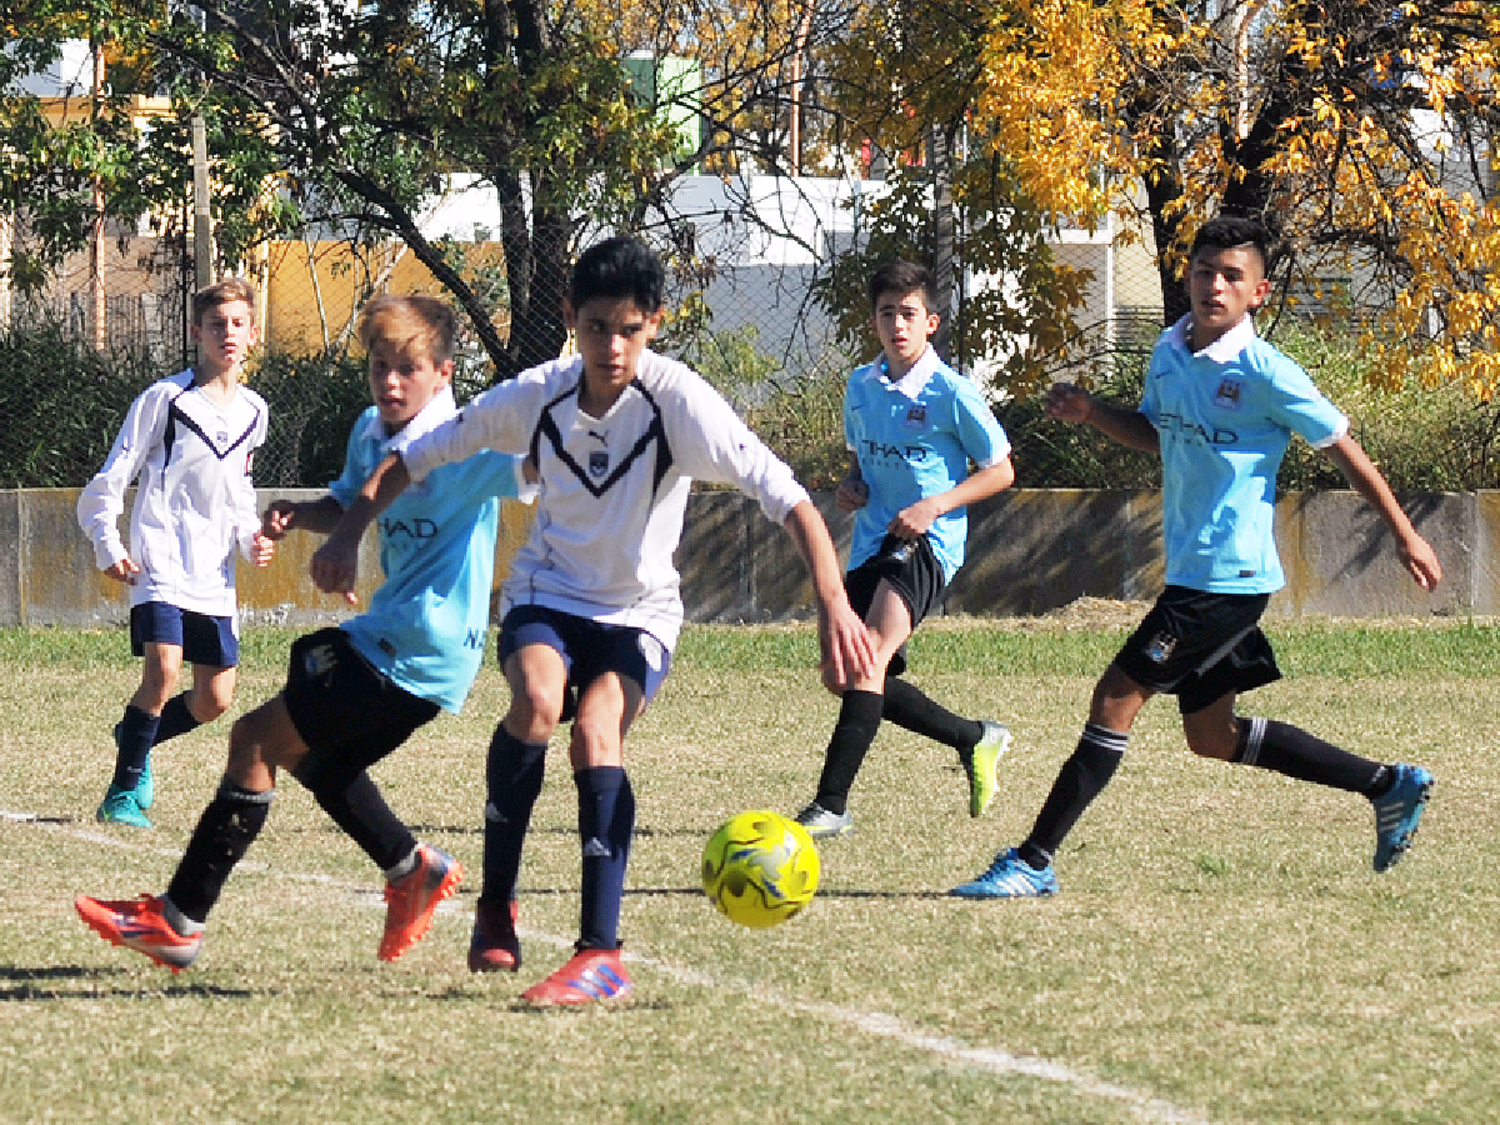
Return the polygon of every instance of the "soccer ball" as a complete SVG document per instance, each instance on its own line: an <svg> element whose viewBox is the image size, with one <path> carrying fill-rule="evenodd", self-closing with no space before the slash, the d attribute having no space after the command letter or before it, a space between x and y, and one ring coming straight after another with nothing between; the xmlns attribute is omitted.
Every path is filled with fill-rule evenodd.
<svg viewBox="0 0 1500 1125"><path fill-rule="evenodd" d="M798 915L814 897L820 877L820 859L814 843L801 824L772 811L747 811L730 818L710 839L704 851L702 874L704 891L722 914L738 924L754 928L769 928Z"/></svg>

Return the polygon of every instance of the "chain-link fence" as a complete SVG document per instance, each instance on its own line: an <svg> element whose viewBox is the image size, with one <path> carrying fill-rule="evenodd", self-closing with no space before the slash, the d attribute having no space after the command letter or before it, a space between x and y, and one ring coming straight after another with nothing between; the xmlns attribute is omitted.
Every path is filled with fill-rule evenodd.
<svg viewBox="0 0 1500 1125"><path fill-rule="evenodd" d="M842 253L861 239L860 199L873 191L868 181L760 178L732 181L705 175L682 181L667 213L652 216L643 230L672 266L673 282L661 347L685 358L715 383L813 487L830 485L843 466L840 400L847 372L876 353L874 334L842 335L820 289ZM74 255L34 295L0 294L0 486L80 485L98 468L130 399L152 380L193 362L186 310L193 285L191 241L116 230L90 251ZM400 243L360 246L313 231L264 247L243 269L256 281L263 341L250 376L272 407L270 437L256 464L262 486L323 486L339 469L349 424L368 400L360 359L351 353L350 329L363 302L376 292L444 292L429 270ZM1015 444L1020 484L1129 487L1154 485L1156 464L1042 419L1034 398L1014 398L997 384L998 350L1026 348L1024 335L997 345L966 329L968 304L1013 280L979 274L965 264L962 226L953 246L953 324L947 359L987 389ZM1084 362L1091 378L1126 400L1133 396L1164 315L1161 284L1152 250L1107 226L1098 232L1060 231L1048 247L1058 262L1087 274L1071 363ZM507 340L519 299L556 309L564 294L539 284L517 298L495 231L499 228L498 204L480 189L450 192L425 218L425 230L489 315L495 336ZM470 331L461 345L457 390L466 399L495 377L478 333Z"/></svg>

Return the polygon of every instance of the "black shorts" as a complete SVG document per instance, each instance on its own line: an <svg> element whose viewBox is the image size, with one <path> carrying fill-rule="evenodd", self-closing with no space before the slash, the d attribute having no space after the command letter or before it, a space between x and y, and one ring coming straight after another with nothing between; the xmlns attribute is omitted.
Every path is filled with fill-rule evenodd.
<svg viewBox="0 0 1500 1125"><path fill-rule="evenodd" d="M130 613L130 632L132 652L135 657L143 656L145 643L169 644L182 648L184 660L191 664L222 668L234 667L238 664L239 648L234 619L229 616L214 616L183 609L170 603L152 601L133 606Z"/></svg>
<svg viewBox="0 0 1500 1125"><path fill-rule="evenodd" d="M502 665L524 645L544 644L558 652L567 667L568 680L563 722L571 718L578 696L598 677L611 672L633 681L641 691L644 703L652 702L670 670L670 653L659 640L641 628L600 622L543 606L522 605L511 608L502 620L497 652Z"/></svg>
<svg viewBox="0 0 1500 1125"><path fill-rule="evenodd" d="M1154 692L1177 695L1180 712L1185 715L1200 711L1230 692L1245 692L1275 681L1281 677L1270 642L1258 626L1269 599L1268 594L1250 595L1216 594L1169 585L1115 658L1115 664L1135 681Z"/></svg>
<svg viewBox="0 0 1500 1125"><path fill-rule="evenodd" d="M301 637L292 646L287 682L282 694L289 716L309 752L295 776L314 791L316 779L340 778L349 781L403 744L416 729L435 718L441 709L438 704L418 697L395 684L369 664L353 646L348 633L334 626Z"/></svg>
<svg viewBox="0 0 1500 1125"><path fill-rule="evenodd" d="M883 578L908 607L913 631L938 606L946 585L943 569L926 536L913 540L904 540L888 534L875 554L845 575L845 588L852 609L863 619L872 607L877 587ZM908 668L904 643L893 655L887 669L887 675L900 675Z"/></svg>

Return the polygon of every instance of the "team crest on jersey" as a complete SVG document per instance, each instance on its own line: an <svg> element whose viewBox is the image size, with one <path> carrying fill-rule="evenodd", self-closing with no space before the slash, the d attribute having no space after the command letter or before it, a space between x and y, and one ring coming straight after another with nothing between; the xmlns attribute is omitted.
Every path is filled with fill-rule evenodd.
<svg viewBox="0 0 1500 1125"><path fill-rule="evenodd" d="M588 470L591 476L598 478L605 476L609 467L609 456L607 451L591 451L588 457Z"/></svg>
<svg viewBox="0 0 1500 1125"><path fill-rule="evenodd" d="M921 427L926 425L927 412L925 404L914 404L908 410L906 416L906 426L911 427Z"/></svg>
<svg viewBox="0 0 1500 1125"><path fill-rule="evenodd" d="M1171 656L1178 642L1178 638L1166 632L1159 632L1151 640L1146 647L1144 656L1152 662L1159 665L1164 664Z"/></svg>
<svg viewBox="0 0 1500 1125"><path fill-rule="evenodd" d="M1221 381L1215 394L1214 404L1222 409L1236 410L1240 408L1243 389L1242 381L1233 377L1226 376Z"/></svg>

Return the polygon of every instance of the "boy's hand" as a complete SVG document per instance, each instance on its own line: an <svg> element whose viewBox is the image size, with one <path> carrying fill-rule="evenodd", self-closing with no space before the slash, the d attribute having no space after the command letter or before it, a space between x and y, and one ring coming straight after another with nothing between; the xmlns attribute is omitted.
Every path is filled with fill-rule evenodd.
<svg viewBox="0 0 1500 1125"><path fill-rule="evenodd" d="M1082 423L1088 421L1093 409L1093 398L1086 390L1072 383L1059 382L1052 385L1044 398L1044 410L1049 417L1060 421L1072 423Z"/></svg>
<svg viewBox="0 0 1500 1125"><path fill-rule="evenodd" d="M263 568L269 565L274 557L276 546L276 539L259 531L253 536L250 554L250 561L257 567Z"/></svg>
<svg viewBox="0 0 1500 1125"><path fill-rule="evenodd" d="M898 538L906 540L915 540L925 535L941 512L940 507L933 497L927 497L897 514L887 527L887 531Z"/></svg>
<svg viewBox="0 0 1500 1125"><path fill-rule="evenodd" d="M314 554L310 563L310 575L316 587L326 593L341 594L350 606L358 604L354 588L357 580L358 540L347 546L338 535L332 535Z"/></svg>
<svg viewBox="0 0 1500 1125"><path fill-rule="evenodd" d="M836 509L847 514L867 506L869 495L868 485L861 479L854 478L841 481L835 495Z"/></svg>
<svg viewBox="0 0 1500 1125"><path fill-rule="evenodd" d="M1422 589L1429 591L1434 590L1442 579L1442 567L1432 547L1423 537L1414 533L1410 541L1403 541L1398 544L1398 555L1411 576Z"/></svg>
<svg viewBox="0 0 1500 1125"><path fill-rule="evenodd" d="M259 535L273 541L282 539L291 530L296 513L296 504L284 499L276 499L262 515L262 527Z"/></svg>
<svg viewBox="0 0 1500 1125"><path fill-rule="evenodd" d="M140 573L140 569L129 557L125 557L103 570L104 575L128 585L133 585L135 576Z"/></svg>

